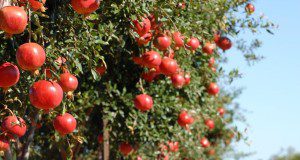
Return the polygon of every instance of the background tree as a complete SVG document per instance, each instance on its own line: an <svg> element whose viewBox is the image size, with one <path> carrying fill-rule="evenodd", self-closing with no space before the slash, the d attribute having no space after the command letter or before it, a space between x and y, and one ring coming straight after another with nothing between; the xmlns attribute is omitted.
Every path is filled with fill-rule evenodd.
<svg viewBox="0 0 300 160"><path fill-rule="evenodd" d="M136 1L132 0L102 1L92 0L85 1L79 0L61 0L51 1L21 0L12 2L13 5L23 7L3 7L0 13L0 45L1 79L2 131L0 145L1 150L5 151L6 158L23 159L137 159L220 159L230 148L231 141L243 138L237 128L232 126L233 121L241 115L235 110L233 101L241 91L228 91L223 89L219 92L218 80L225 82L231 82L240 75L237 69L226 74L219 63L226 61L226 51L232 47L233 43L229 38L238 36L240 32L248 28L254 33L266 28L269 33L273 24L260 17L256 18L250 15L254 12L253 6L246 5L251 2L247 0L182 1L178 0L167 1L163 0ZM236 45L244 54L247 61L260 59L252 52L262 44L256 39L249 48L243 42ZM8 15L21 16L13 22ZM6 116L12 116L14 120L8 121ZM239 15L241 8L243 13Z"/></svg>

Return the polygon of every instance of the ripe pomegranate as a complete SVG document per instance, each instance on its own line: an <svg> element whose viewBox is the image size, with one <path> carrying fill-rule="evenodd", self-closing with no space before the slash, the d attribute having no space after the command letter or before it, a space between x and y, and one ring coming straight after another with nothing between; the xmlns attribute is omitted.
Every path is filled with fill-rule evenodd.
<svg viewBox="0 0 300 160"><path fill-rule="evenodd" d="M100 2L99 0L71 0L71 5L74 10L79 14L88 15L95 11L99 8Z"/></svg>
<svg viewBox="0 0 300 160"><path fill-rule="evenodd" d="M183 127L187 127L185 126L192 124L194 121L193 117L188 114L187 111L181 111L181 112L178 117L178 121L177 119L179 125Z"/></svg>
<svg viewBox="0 0 300 160"><path fill-rule="evenodd" d="M255 10L255 8L253 4L249 3L248 3L245 8L246 12L249 14L253 14Z"/></svg>
<svg viewBox="0 0 300 160"><path fill-rule="evenodd" d="M176 73L178 69L178 65L176 61L176 60L166 57L164 57L161 62L160 67L159 65L160 71L161 73L167 76L170 76Z"/></svg>
<svg viewBox="0 0 300 160"><path fill-rule="evenodd" d="M134 31L138 33L138 35L142 37L143 36L149 32L151 28L151 23L149 19L145 17L143 17L142 20L142 22L140 22L137 20L133 20L134 27Z"/></svg>
<svg viewBox="0 0 300 160"><path fill-rule="evenodd" d="M151 25L151 30L156 30L161 26L157 24L155 15L154 14L151 14L147 17L150 21Z"/></svg>
<svg viewBox="0 0 300 160"><path fill-rule="evenodd" d="M75 118L70 114L68 113L66 113L62 115L58 115L53 121L53 125L56 131L60 133L59 134L63 136L67 134L72 133L76 128L77 123Z"/></svg>
<svg viewBox="0 0 300 160"><path fill-rule="evenodd" d="M15 34L19 34L23 32L26 28L28 22L28 18L27 14L23 8L16 6L7 6L1 9L0 10L0 29L11 35Z"/></svg>
<svg viewBox="0 0 300 160"><path fill-rule="evenodd" d="M204 137L204 139L203 137L200 141L200 145L201 144L203 148L208 148L210 145L210 143L208 139Z"/></svg>
<svg viewBox="0 0 300 160"><path fill-rule="evenodd" d="M8 62L4 62L0 67L0 87L6 89L14 85L18 82L20 77L20 73L18 67Z"/></svg>
<svg viewBox="0 0 300 160"><path fill-rule="evenodd" d="M106 67L104 66L98 66L100 67L96 67L96 71L100 76L104 75L106 71Z"/></svg>
<svg viewBox="0 0 300 160"><path fill-rule="evenodd" d="M4 132L8 133L12 135L12 137L15 136L21 137L26 133L26 129L27 129L25 121L21 118L20 117L12 116L9 116L5 117L3 121L1 126L3 131Z"/></svg>
<svg viewBox="0 0 300 160"><path fill-rule="evenodd" d="M141 77L147 82L149 82L149 83L153 81L159 74L157 71L153 70L150 71L145 73L142 73Z"/></svg>
<svg viewBox="0 0 300 160"><path fill-rule="evenodd" d="M210 119L208 119L205 121L205 125L211 130L214 129L215 125L214 121Z"/></svg>
<svg viewBox="0 0 300 160"><path fill-rule="evenodd" d="M156 36L153 43L156 48L162 51L167 50L171 44L171 38L166 35L162 34L158 34L160 35Z"/></svg>
<svg viewBox="0 0 300 160"><path fill-rule="evenodd" d="M193 37L191 38L190 39L187 43L187 48L192 51L196 50L200 45L200 43L198 39Z"/></svg>
<svg viewBox="0 0 300 160"><path fill-rule="evenodd" d="M152 39L152 33L150 32L148 33L147 33L144 35L138 38L136 38L136 40L139 46L147 45Z"/></svg>
<svg viewBox="0 0 300 160"><path fill-rule="evenodd" d="M99 144L100 143L103 143L103 134L99 134L97 139L98 139Z"/></svg>
<svg viewBox="0 0 300 160"><path fill-rule="evenodd" d="M31 104L35 107L39 109L51 109L55 108L61 104L63 97L63 91L60 85L55 82L52 82L44 80L40 80L40 81L34 83L29 92L30 100Z"/></svg>
<svg viewBox="0 0 300 160"><path fill-rule="evenodd" d="M46 8L45 9L44 5L46 2L46 0L42 0L41 2L38 0L28 0L29 3L31 8L32 8L33 11L37 11L39 10L43 12L45 12ZM19 6L25 6L25 2L26 4L27 0L19 0L20 3L23 3Z"/></svg>
<svg viewBox="0 0 300 160"><path fill-rule="evenodd" d="M180 32L174 32L173 35L173 39L175 44L175 48L178 49L179 49L179 48L184 46L184 36L182 36Z"/></svg>
<svg viewBox="0 0 300 160"><path fill-rule="evenodd" d="M133 150L133 147L127 142L122 142L119 146L119 151L125 156L129 155Z"/></svg>
<svg viewBox="0 0 300 160"><path fill-rule="evenodd" d="M162 59L161 61L161 57L160 54L154 51L150 51L145 53L142 55L142 60L144 65L149 68L153 68L158 67L161 63Z"/></svg>
<svg viewBox="0 0 300 160"><path fill-rule="evenodd" d="M215 64L215 60L214 57L211 57L209 60L208 66L211 68L212 66L213 68Z"/></svg>
<svg viewBox="0 0 300 160"><path fill-rule="evenodd" d="M208 155L212 156L215 155L216 152L215 149L211 149L208 151Z"/></svg>
<svg viewBox="0 0 300 160"><path fill-rule="evenodd" d="M181 74L175 74L171 76L171 80L174 87L177 88L181 88L186 84L185 77Z"/></svg>
<svg viewBox="0 0 300 160"><path fill-rule="evenodd" d="M226 112L226 110L222 107L221 107L217 109L220 116L223 117Z"/></svg>
<svg viewBox="0 0 300 160"><path fill-rule="evenodd" d="M175 55L175 54L174 50L170 48L170 49L164 52L164 56L167 57L174 59Z"/></svg>
<svg viewBox="0 0 300 160"><path fill-rule="evenodd" d="M217 43L217 46L221 37L221 32L216 32L214 35L214 41L216 45Z"/></svg>
<svg viewBox="0 0 300 160"><path fill-rule="evenodd" d="M0 136L0 151L5 151L9 149L10 147L9 142L4 136Z"/></svg>
<svg viewBox="0 0 300 160"><path fill-rule="evenodd" d="M186 74L184 75L185 81L185 85L189 85L191 80L191 78L190 74Z"/></svg>
<svg viewBox="0 0 300 160"><path fill-rule="evenodd" d="M214 53L215 45L211 43L207 42L207 44L206 42L202 49L203 52L209 55L212 55Z"/></svg>
<svg viewBox="0 0 300 160"><path fill-rule="evenodd" d="M219 92L219 88L217 84L215 83L210 83L207 89L207 90L210 95L217 95Z"/></svg>
<svg viewBox="0 0 300 160"><path fill-rule="evenodd" d="M39 44L33 43L25 43L18 48L16 55L17 61L20 67L24 70L28 71L32 71L36 70L42 66L45 62L46 58L46 55L44 49Z"/></svg>
<svg viewBox="0 0 300 160"><path fill-rule="evenodd" d="M217 44L219 48L220 47L223 51L225 51L231 48L232 47L232 43L230 39L226 37L221 37L218 42Z"/></svg>
<svg viewBox="0 0 300 160"><path fill-rule="evenodd" d="M67 92L76 90L78 86L78 82L77 78L73 75L67 72L68 73L64 73L60 75L59 85L60 85L64 92Z"/></svg>
<svg viewBox="0 0 300 160"><path fill-rule="evenodd" d="M179 142L173 142L169 141L168 144L170 153L171 152L177 152L179 149Z"/></svg>
<svg viewBox="0 0 300 160"><path fill-rule="evenodd" d="M134 100L134 104L136 108L142 111L146 111L150 110L153 106L153 102L152 97L146 94L139 94L141 95L137 95Z"/></svg>
<svg viewBox="0 0 300 160"><path fill-rule="evenodd" d="M214 67L210 67L213 72L216 72L216 68Z"/></svg>

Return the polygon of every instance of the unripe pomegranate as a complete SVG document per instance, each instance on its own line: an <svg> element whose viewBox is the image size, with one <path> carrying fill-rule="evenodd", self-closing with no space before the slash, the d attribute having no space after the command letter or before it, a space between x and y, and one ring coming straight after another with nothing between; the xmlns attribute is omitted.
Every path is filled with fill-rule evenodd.
<svg viewBox="0 0 300 160"><path fill-rule="evenodd" d="M0 136L0 151L5 151L9 149L10 147L9 142L4 136Z"/></svg>
<svg viewBox="0 0 300 160"><path fill-rule="evenodd" d="M144 17L142 18L142 22L140 22L137 20L133 20L134 27L134 31L138 33L138 35L142 37L143 36L149 32L151 28L151 23L149 19Z"/></svg>
<svg viewBox="0 0 300 160"><path fill-rule="evenodd" d="M162 59L161 61L161 55L158 53L154 51L150 51L145 53L142 55L142 60L144 65L149 68L153 68L158 67L161 63Z"/></svg>
<svg viewBox="0 0 300 160"><path fill-rule="evenodd" d="M207 89L207 90L210 95L217 95L219 92L219 88L217 84L215 83L210 83Z"/></svg>
<svg viewBox="0 0 300 160"><path fill-rule="evenodd" d="M182 36L180 32L174 32L173 35L173 39L175 44L175 48L178 49L179 49L179 48L184 46L184 36Z"/></svg>
<svg viewBox="0 0 300 160"><path fill-rule="evenodd" d="M226 37L221 37L218 42L217 44L218 46L219 47L223 50L225 51L231 48L232 47L232 43L230 39Z"/></svg>
<svg viewBox="0 0 300 160"><path fill-rule="evenodd" d="M43 12L45 12L46 8L45 9L44 5L46 2L46 0L42 0L42 2L41 2L38 0L28 0L29 3L31 8L32 8L33 11L37 11L39 10ZM19 6L25 6L25 3L28 1L26 0L19 0L19 2L24 3Z"/></svg>
<svg viewBox="0 0 300 160"><path fill-rule="evenodd" d="M248 3L245 8L246 12L249 14L253 14L255 10L255 8L253 4L249 3Z"/></svg>
<svg viewBox="0 0 300 160"><path fill-rule="evenodd" d="M147 33L144 35L138 38L136 38L136 40L139 46L147 45L152 39L152 33L150 32L148 33Z"/></svg>
<svg viewBox="0 0 300 160"><path fill-rule="evenodd" d="M1 29L7 33L12 35L15 34L19 34L23 32L26 28L28 22L28 18L27 14L23 8L16 6L7 6L1 9L0 10L0 29Z"/></svg>
<svg viewBox="0 0 300 160"><path fill-rule="evenodd" d="M20 67L24 70L28 71L32 71L36 70L42 66L45 62L46 58L46 55L44 49L39 44L33 43L25 43L18 48L16 55L17 61Z"/></svg>
<svg viewBox="0 0 300 160"><path fill-rule="evenodd" d="M96 71L100 76L104 75L106 71L106 67L104 66L98 66L100 67L96 67Z"/></svg>
<svg viewBox="0 0 300 160"><path fill-rule="evenodd" d="M95 11L99 8L100 2L101 1L95 0L71 0L71 5L74 10L79 14L88 15Z"/></svg>
<svg viewBox="0 0 300 160"><path fill-rule="evenodd" d="M211 43L207 42L207 44L206 42L202 49L203 52L209 55L212 55L214 53L215 45Z"/></svg>
<svg viewBox="0 0 300 160"><path fill-rule="evenodd" d="M208 148L210 145L210 143L208 139L204 137L204 139L203 137L200 141L200 145L201 144L203 148Z"/></svg>
<svg viewBox="0 0 300 160"><path fill-rule="evenodd" d="M53 121L53 125L56 131L60 133L59 134L63 136L67 134L72 133L76 128L77 122L75 118L70 114L68 113L66 113L62 115L58 115Z"/></svg>
<svg viewBox="0 0 300 160"><path fill-rule="evenodd" d="M215 125L214 121L210 119L208 119L205 121L205 125L211 130L214 129Z"/></svg>
<svg viewBox="0 0 300 160"><path fill-rule="evenodd" d="M184 75L185 81L185 85L189 85L191 80L191 78L190 73L189 75L188 73Z"/></svg>
<svg viewBox="0 0 300 160"><path fill-rule="evenodd" d="M159 67L160 68L160 72L165 75L168 76L170 76L176 73L178 69L178 65L176 61L176 60L166 57L165 56L162 60L162 61Z"/></svg>
<svg viewBox="0 0 300 160"><path fill-rule="evenodd" d="M34 83L29 92L30 100L31 104L35 107L39 109L51 109L55 108L61 104L63 97L63 91L61 87L58 83L44 80L40 80L40 81Z"/></svg>
<svg viewBox="0 0 300 160"><path fill-rule="evenodd" d="M25 122L22 118L14 116L9 116L5 117L3 121L1 126L3 131L4 132L8 133L14 136L22 137L26 132L27 126L26 128L26 124Z"/></svg>
<svg viewBox="0 0 300 160"><path fill-rule="evenodd" d="M187 43L187 48L192 51L195 51L200 45L200 43L198 39L193 37L191 38L190 39Z"/></svg>
<svg viewBox="0 0 300 160"><path fill-rule="evenodd" d="M171 44L171 38L166 35L162 34L159 34L156 38L155 36L155 39L153 43L156 48L162 51L167 50Z"/></svg>
<svg viewBox="0 0 300 160"><path fill-rule="evenodd" d="M153 106L153 102L152 97L146 94L139 94L141 95L137 95L134 100L134 104L136 108L142 111L146 111L150 110Z"/></svg>
<svg viewBox="0 0 300 160"><path fill-rule="evenodd" d="M67 72L60 75L60 77L59 84L65 93L66 92L73 91L77 89L78 85L78 81L76 77L73 75Z"/></svg>
<svg viewBox="0 0 300 160"><path fill-rule="evenodd" d="M171 80L174 87L177 88L181 88L185 85L186 81L185 83L185 77L181 74L175 74L171 76Z"/></svg>
<svg viewBox="0 0 300 160"><path fill-rule="evenodd" d="M183 127L186 127L186 125L189 125L193 123L194 121L193 117L188 114L187 111L181 111L181 112L178 117L178 121L177 119L179 125Z"/></svg>
<svg viewBox="0 0 300 160"><path fill-rule="evenodd" d="M99 134L97 138L99 143L103 143L103 134Z"/></svg>
<svg viewBox="0 0 300 160"><path fill-rule="evenodd" d="M170 153L171 152L178 152L179 148L179 142L173 142L169 141L168 144Z"/></svg>
<svg viewBox="0 0 300 160"><path fill-rule="evenodd" d="M223 117L226 111L223 107L221 107L217 109L220 116Z"/></svg>
<svg viewBox="0 0 300 160"><path fill-rule="evenodd" d="M18 67L8 62L4 63L0 66L0 87L6 89L14 85L18 82L20 77L20 73Z"/></svg>
<svg viewBox="0 0 300 160"><path fill-rule="evenodd" d="M210 67L214 67L215 63L215 61L214 57L211 57L209 60L208 66Z"/></svg>
<svg viewBox="0 0 300 160"><path fill-rule="evenodd" d="M122 142L119 146L119 151L125 156L129 155L133 150L133 147L127 142Z"/></svg>

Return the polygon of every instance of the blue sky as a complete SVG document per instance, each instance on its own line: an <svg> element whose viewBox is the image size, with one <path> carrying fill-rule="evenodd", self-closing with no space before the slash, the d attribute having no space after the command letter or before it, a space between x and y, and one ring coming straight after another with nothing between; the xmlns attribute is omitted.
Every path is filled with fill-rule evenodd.
<svg viewBox="0 0 300 160"><path fill-rule="evenodd" d="M245 88L244 92L237 100L245 110L251 111L246 113L247 121L250 125L248 135L251 145L236 144L238 149L247 152L257 152L254 156L246 160L268 160L270 156L276 153L282 148L286 148L291 146L300 152L300 60L300 0L258 0L254 3L256 7L256 14L264 13L272 21L279 25L279 28L275 31L275 35L263 34L257 35L253 35L253 38L257 37L263 41L263 46L255 52L266 57L263 61L251 67L244 62L240 52L234 49L226 53L229 58L229 62L225 68L234 68L239 67L243 74L243 78L236 81L233 85Z"/></svg>

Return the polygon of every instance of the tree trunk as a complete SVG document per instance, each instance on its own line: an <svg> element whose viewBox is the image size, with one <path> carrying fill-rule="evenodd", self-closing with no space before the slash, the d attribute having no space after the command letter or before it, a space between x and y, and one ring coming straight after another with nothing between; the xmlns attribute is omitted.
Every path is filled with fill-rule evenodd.
<svg viewBox="0 0 300 160"><path fill-rule="evenodd" d="M110 159L110 155L108 154L110 154L109 139L109 128L107 126L108 120L104 119L103 120L103 132L104 130L103 139L104 142L103 145L104 160L108 160Z"/></svg>

